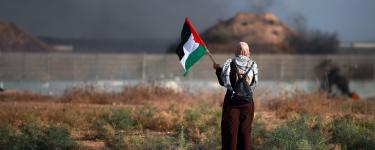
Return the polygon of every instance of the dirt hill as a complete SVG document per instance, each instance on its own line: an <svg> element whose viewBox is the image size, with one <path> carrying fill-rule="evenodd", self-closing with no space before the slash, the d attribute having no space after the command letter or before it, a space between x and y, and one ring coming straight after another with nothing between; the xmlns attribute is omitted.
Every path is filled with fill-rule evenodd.
<svg viewBox="0 0 375 150"><path fill-rule="evenodd" d="M48 45L33 37L32 35L25 31L19 28L15 23L7 22L0 22L0 52L45 52L53 50Z"/></svg>
<svg viewBox="0 0 375 150"><path fill-rule="evenodd" d="M206 40L209 47L213 52L224 53L228 53L232 52L233 47L237 42L242 41L248 42L251 46L256 49L252 52L259 53L294 53L294 51L287 42L289 37L295 34L293 30L284 23L279 20L276 16L271 13L248 13L242 12L230 19L225 21L221 21L217 24L210 28L206 30L203 34L204 39Z"/></svg>

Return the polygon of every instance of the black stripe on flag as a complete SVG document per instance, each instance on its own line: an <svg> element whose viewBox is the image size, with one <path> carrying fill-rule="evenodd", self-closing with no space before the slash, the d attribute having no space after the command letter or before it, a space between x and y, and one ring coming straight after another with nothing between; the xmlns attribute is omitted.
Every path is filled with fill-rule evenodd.
<svg viewBox="0 0 375 150"><path fill-rule="evenodd" d="M177 54L180 60L181 60L184 55L183 47L184 45L188 40L191 34L191 31L189 26L186 21L185 21L181 34L181 41L176 50L176 54Z"/></svg>

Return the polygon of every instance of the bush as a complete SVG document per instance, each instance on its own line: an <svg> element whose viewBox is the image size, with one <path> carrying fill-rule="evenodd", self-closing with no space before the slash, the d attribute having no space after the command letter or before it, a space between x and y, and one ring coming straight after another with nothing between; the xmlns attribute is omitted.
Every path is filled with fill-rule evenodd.
<svg viewBox="0 0 375 150"><path fill-rule="evenodd" d="M103 115L103 119L110 124L113 128L118 129L128 130L133 128L136 124L136 120L131 116L132 110L127 108L123 108L121 109L112 109L110 112Z"/></svg>
<svg viewBox="0 0 375 150"><path fill-rule="evenodd" d="M44 138L46 145L46 149L73 149L78 148L76 143L70 136L70 135L69 131L65 128L63 128L55 126L52 126L48 127L45 133L45 138Z"/></svg>
<svg viewBox="0 0 375 150"><path fill-rule="evenodd" d="M177 149L179 148L177 142L176 144L177 139L175 137L155 135L150 134L146 132L147 133L143 133L143 135L134 135L126 137L123 137L122 143L116 143L118 144L122 144L118 146L113 145L113 149L127 149L131 150L144 149L148 150L148 149L152 150L167 149ZM107 147L110 148L112 147Z"/></svg>
<svg viewBox="0 0 375 150"><path fill-rule="evenodd" d="M331 142L341 144L342 148L345 149L375 149L375 124L374 122L368 123L370 122L357 121L357 122L352 118L338 118L333 121L332 126L332 137Z"/></svg>
<svg viewBox="0 0 375 150"><path fill-rule="evenodd" d="M16 132L8 126L3 125L0 127L1 139L0 143L1 145L1 149L11 149L16 150L20 149L21 150L28 149L32 150L36 149L40 150L49 149L65 149L69 150L74 149L79 149L78 144L71 138L68 130L62 127L52 126L44 127L35 123L31 123L26 125L21 126L19 135Z"/></svg>
<svg viewBox="0 0 375 150"><path fill-rule="evenodd" d="M275 149L302 149L306 150L311 149L311 150L322 149L328 149L327 137L320 132L321 127L320 118L312 116L314 117L304 117L300 119L290 121L278 127L268 135L266 145L271 146L273 146L268 148Z"/></svg>
<svg viewBox="0 0 375 150"><path fill-rule="evenodd" d="M8 124L1 123L0 126L0 146L1 144L0 150L16 149L20 149L19 148L15 148L16 143L17 144L15 132Z"/></svg>
<svg viewBox="0 0 375 150"><path fill-rule="evenodd" d="M135 113L135 117L140 128L145 129L161 130L157 127L157 124L156 126L154 121L153 123L153 118L158 111L160 111L158 108L151 104L148 103L143 106L137 109L137 112Z"/></svg>
<svg viewBox="0 0 375 150"><path fill-rule="evenodd" d="M131 116L132 110L131 110L127 108L122 108L124 109L112 109L102 114L101 117L94 121L92 126L93 128L96 132L96 134L90 136L87 138L93 140L100 139L105 141L105 148L116 149L124 149L125 146L124 141L124 132L126 132L122 130L130 131L129 130L133 129L136 124L136 123L135 119Z"/></svg>
<svg viewBox="0 0 375 150"><path fill-rule="evenodd" d="M212 126L219 127L220 120L221 118L221 112L211 108L204 103L203 103L198 106L192 107L186 110L185 113L185 119L187 127L192 128L198 128L201 130L205 130L209 127Z"/></svg>
<svg viewBox="0 0 375 150"><path fill-rule="evenodd" d="M108 136L106 140L105 146L110 149L113 150L121 150L126 149L126 145L127 146L125 142L124 141L124 134L119 132L116 132L118 133L114 133L116 134L112 136Z"/></svg>
<svg viewBox="0 0 375 150"><path fill-rule="evenodd" d="M220 128L211 128L210 130L205 132L204 134L206 135L206 140L205 138L202 142L196 143L192 147L192 149L221 149L221 132Z"/></svg>
<svg viewBox="0 0 375 150"><path fill-rule="evenodd" d="M265 130L264 125L264 124L258 121L255 117L252 126L252 134L251 138L252 142L252 149L265 149L265 145L264 144L266 140L268 132Z"/></svg>

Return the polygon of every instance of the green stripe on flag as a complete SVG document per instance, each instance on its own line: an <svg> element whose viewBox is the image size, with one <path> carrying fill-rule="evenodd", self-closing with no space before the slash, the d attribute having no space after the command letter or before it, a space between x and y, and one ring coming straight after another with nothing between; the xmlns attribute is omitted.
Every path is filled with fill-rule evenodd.
<svg viewBox="0 0 375 150"><path fill-rule="evenodd" d="M186 69L184 74L183 74L185 77L188 72L191 66L195 64L201 57L203 57L206 52L206 48L201 45L199 45L198 48L191 53L190 54L187 59L185 63L185 67Z"/></svg>

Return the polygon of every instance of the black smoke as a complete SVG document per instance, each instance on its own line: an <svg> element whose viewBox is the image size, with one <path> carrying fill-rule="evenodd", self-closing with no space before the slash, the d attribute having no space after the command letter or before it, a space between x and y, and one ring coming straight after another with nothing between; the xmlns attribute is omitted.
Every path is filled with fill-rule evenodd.
<svg viewBox="0 0 375 150"><path fill-rule="evenodd" d="M272 6L274 0L170 0L159 0L155 1L151 0L62 0L58 1L44 0L33 1L27 0L13 0L11 1L0 1L0 20L13 22L37 36L50 37L73 38L150 38L171 39L177 37L182 26L185 16L190 17L193 22L197 27L199 31L202 31L215 23L219 20L227 19L239 11L263 11Z"/></svg>

